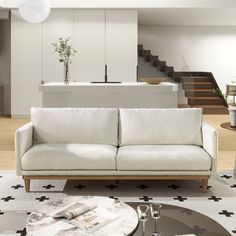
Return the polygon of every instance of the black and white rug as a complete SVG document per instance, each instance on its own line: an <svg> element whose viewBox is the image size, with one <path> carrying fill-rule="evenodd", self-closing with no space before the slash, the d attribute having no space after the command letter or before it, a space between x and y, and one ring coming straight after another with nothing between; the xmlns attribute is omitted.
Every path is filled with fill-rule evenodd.
<svg viewBox="0 0 236 236"><path fill-rule="evenodd" d="M152 201L185 207L197 211L210 217L219 223L233 235L236 235L236 178L233 174L233 172L219 173L217 177L210 179L209 184L209 188L207 193L201 192L201 183L198 181L140 181L125 181L123 180L118 182L112 181L76 181L54 180L31 180L31 193L25 193L24 188L24 184L22 178L16 176L15 172L11 171L2 171L0 174L0 235L26 235L24 224L27 214L38 209L42 208L46 201L58 200L64 197L85 196L107 196L118 199L125 202L152 202ZM23 216L19 220L19 215Z"/></svg>

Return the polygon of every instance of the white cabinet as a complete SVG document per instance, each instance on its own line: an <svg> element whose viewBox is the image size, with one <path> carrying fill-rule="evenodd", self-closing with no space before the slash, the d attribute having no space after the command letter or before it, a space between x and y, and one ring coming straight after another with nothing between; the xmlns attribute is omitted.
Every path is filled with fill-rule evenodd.
<svg viewBox="0 0 236 236"><path fill-rule="evenodd" d="M95 107L112 108L116 107L123 108L176 108L177 106L178 85L166 82L159 85L160 86L152 85L147 85L146 83L126 82L122 83L100 84L84 82L73 83L68 86L61 82L42 84L39 88L42 93L43 99L43 107Z"/></svg>
<svg viewBox="0 0 236 236"><path fill-rule="evenodd" d="M133 10L106 10L106 57L107 71L108 81L136 82L137 60L137 11Z"/></svg>
<svg viewBox="0 0 236 236"><path fill-rule="evenodd" d="M75 10L74 27L74 43L75 47L78 51L75 57L74 64L74 79L81 82L104 81L105 55L105 10Z"/></svg>
<svg viewBox="0 0 236 236"><path fill-rule="evenodd" d="M27 22L21 18L17 10L12 10L11 29L11 105L13 116L29 115L30 107L35 106L41 106L42 102L41 95L37 89L42 79L47 82L63 82L63 63L59 63L57 54L54 54L54 50L52 43L57 42L60 37L66 38L70 36L72 45L78 52L72 60L73 62L70 66L69 77L70 81L87 82L96 81L100 82L105 80L105 65L107 65L107 71L108 81L136 82L137 50L137 11L133 10L81 10L59 9L53 9L46 21L40 24L32 24Z"/></svg>
<svg viewBox="0 0 236 236"><path fill-rule="evenodd" d="M73 44L73 10L52 10L49 16L46 21L44 21L42 26L43 30L43 69L43 78L45 82L51 82L55 81L61 82L64 80L63 75L64 68L62 63L58 62L58 54L54 52L54 48L51 43L56 43L60 37L65 38L70 38L70 44ZM69 79L73 82L73 69L74 63L70 64Z"/></svg>
<svg viewBox="0 0 236 236"><path fill-rule="evenodd" d="M74 40L75 48L78 49L78 53L75 57L74 66L74 80L84 82L96 81L100 82L105 80L105 65L107 65L107 73L108 81L135 82L136 80L137 54L137 11L131 10L76 10L74 22L75 31Z"/></svg>

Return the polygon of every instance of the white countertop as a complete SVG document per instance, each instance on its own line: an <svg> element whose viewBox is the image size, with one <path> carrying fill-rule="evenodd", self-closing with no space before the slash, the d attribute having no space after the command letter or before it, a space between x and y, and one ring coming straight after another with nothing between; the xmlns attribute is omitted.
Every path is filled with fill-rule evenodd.
<svg viewBox="0 0 236 236"><path fill-rule="evenodd" d="M177 107L178 85L174 83L164 82L157 85L153 85L142 82L106 83L73 82L66 84L62 82L53 82L40 85L39 89L42 93L43 107L98 107L109 108L113 107L132 108L173 108Z"/></svg>
<svg viewBox="0 0 236 236"><path fill-rule="evenodd" d="M178 91L178 85L174 83L167 82L163 82L157 85L145 83L146 82L132 82L112 83L100 83L80 82L71 82L67 84L66 84L62 82L49 82L51 83L46 83L39 86L39 90L42 91L70 91L84 89L104 89L111 88L109 89L128 88L130 89L135 88L140 88L153 89L161 91Z"/></svg>

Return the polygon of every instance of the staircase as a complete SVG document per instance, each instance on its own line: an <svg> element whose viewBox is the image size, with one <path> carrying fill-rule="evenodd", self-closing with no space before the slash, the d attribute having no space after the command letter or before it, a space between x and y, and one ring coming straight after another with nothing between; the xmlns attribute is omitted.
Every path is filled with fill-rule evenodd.
<svg viewBox="0 0 236 236"><path fill-rule="evenodd" d="M174 80L175 82L182 83L182 86L185 92L185 95L188 101L188 107L199 107L203 108L203 114L228 114L228 107L224 97L220 94L215 91L220 91L217 83L212 73L210 72L194 72L174 71L174 66L168 66L166 62L159 59L159 57L155 55L152 55L150 50L145 50L142 45L138 45L138 56L144 58L148 62L150 62L153 67L157 67L157 71L158 70L162 72L166 75Z"/></svg>

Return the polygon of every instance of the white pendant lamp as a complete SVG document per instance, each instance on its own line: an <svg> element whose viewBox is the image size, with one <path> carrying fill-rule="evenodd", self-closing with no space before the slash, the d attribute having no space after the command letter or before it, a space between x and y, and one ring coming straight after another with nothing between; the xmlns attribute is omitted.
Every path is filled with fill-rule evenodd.
<svg viewBox="0 0 236 236"><path fill-rule="evenodd" d="M19 11L21 16L27 21L31 23L39 23L45 20L48 16L50 12L50 4L49 0L21 0L20 4L19 5Z"/></svg>

